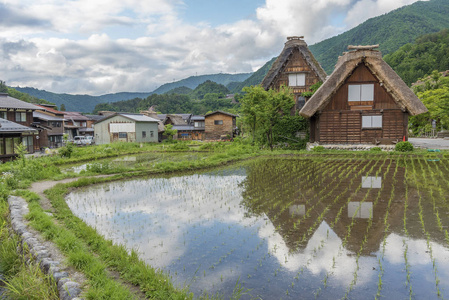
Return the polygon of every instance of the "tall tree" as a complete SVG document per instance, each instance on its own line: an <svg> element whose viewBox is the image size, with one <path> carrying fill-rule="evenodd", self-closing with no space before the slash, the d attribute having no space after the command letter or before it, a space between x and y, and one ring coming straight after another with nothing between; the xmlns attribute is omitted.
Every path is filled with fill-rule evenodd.
<svg viewBox="0 0 449 300"><path fill-rule="evenodd" d="M60 111L66 111L65 104L63 104L65 103L61 104L60 109Z"/></svg>
<svg viewBox="0 0 449 300"><path fill-rule="evenodd" d="M3 93L8 93L8 87L7 87L5 82L0 80L0 92Z"/></svg>
<svg viewBox="0 0 449 300"><path fill-rule="evenodd" d="M290 116L290 112L294 105L294 99L293 95L288 87L281 87L279 91L270 90L266 91L260 86L244 87L245 94L241 101L243 118L243 123L250 131L255 142L257 136L260 141L266 144L273 150L273 140L274 142L273 131L274 127L281 121L284 116Z"/></svg>

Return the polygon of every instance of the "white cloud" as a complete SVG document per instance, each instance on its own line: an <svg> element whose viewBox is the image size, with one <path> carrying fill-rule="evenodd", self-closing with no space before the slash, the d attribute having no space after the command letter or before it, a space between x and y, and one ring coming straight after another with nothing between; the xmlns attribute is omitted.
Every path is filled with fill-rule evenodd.
<svg viewBox="0 0 449 300"><path fill-rule="evenodd" d="M266 0L264 5L256 9L256 17L214 27L205 22L190 24L181 19L179 14L186 6L181 0L154 0L150 1L128 0L103 0L99 1L85 0L66 1L52 0L4 0L0 7L0 73L8 85L31 86L56 92L99 94L124 91L151 91L162 84L197 74L247 72L254 71L280 52L287 35L304 35L307 43L311 44L332 36L354 26L370 17L384 13L416 0L391 1L387 0L321 0L312 2L304 0Z"/></svg>

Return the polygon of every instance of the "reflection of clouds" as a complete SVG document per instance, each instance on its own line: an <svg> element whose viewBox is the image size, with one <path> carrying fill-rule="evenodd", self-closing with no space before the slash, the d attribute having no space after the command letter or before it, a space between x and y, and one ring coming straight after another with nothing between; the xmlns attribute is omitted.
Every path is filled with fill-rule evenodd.
<svg viewBox="0 0 449 300"><path fill-rule="evenodd" d="M343 285L348 284L352 281L354 272L356 268L356 256L351 254L342 247L342 241L334 232L324 220L314 233L301 253L290 253L288 247L280 235L276 232L272 224L268 223L260 229L259 234L260 238L266 239L271 253L278 260L280 264L291 272L298 272L302 267L306 267L314 275L318 275L326 273L332 273L335 278ZM372 268L360 269L358 272L358 284L362 284L369 281L373 274L368 271ZM366 265L373 266L375 259L368 257L361 257L359 260L359 265ZM332 268L335 256L335 268Z"/></svg>
<svg viewBox="0 0 449 300"><path fill-rule="evenodd" d="M219 177L215 175L194 175L181 177L163 178L157 178L111 183L77 191L67 196L67 202L74 214L80 217L106 237L117 243L123 243L129 248L137 249L144 260L156 267L162 268L167 266L174 259L183 255L185 251L186 233L191 226L212 224L217 221L230 224L238 223L243 226L251 225L255 220L251 218L244 218L244 209L239 206L241 199L241 189L238 184L246 177L239 175L232 175Z"/></svg>

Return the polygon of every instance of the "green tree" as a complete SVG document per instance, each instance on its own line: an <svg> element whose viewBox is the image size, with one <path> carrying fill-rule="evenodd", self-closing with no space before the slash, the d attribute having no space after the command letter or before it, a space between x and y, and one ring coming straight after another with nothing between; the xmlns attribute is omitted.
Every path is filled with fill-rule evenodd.
<svg viewBox="0 0 449 300"><path fill-rule="evenodd" d="M173 136L177 134L177 130L176 129L172 129L173 125L172 124L168 124L166 125L165 126L165 130L163 134L165 136L167 136L168 140L173 140Z"/></svg>
<svg viewBox="0 0 449 300"><path fill-rule="evenodd" d="M60 111L66 111L65 104L61 104L60 109Z"/></svg>
<svg viewBox="0 0 449 300"><path fill-rule="evenodd" d="M247 88L243 88L246 93L242 100L242 105L243 123L253 135L253 141L255 141L258 136L259 141L267 145L272 149L273 149L274 140L273 131L276 125L280 123L284 116L290 116L290 112L294 105L294 99L293 95L288 87L281 87L279 91L270 90L266 92L260 85Z"/></svg>
<svg viewBox="0 0 449 300"><path fill-rule="evenodd" d="M8 93L8 87L7 87L5 82L0 80L0 92L3 93Z"/></svg>
<svg viewBox="0 0 449 300"><path fill-rule="evenodd" d="M431 126L431 120L436 120L437 124L437 128L449 129L449 77L443 77L438 71L433 71L431 75L420 80L420 83L414 86L413 89L418 97L429 110L427 113L416 116L410 117L410 127L416 135L421 132L430 130Z"/></svg>

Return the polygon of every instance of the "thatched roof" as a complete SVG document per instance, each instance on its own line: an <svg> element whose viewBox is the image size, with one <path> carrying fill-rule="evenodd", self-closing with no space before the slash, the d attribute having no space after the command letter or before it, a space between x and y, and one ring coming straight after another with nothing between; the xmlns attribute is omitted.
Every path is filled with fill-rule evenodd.
<svg viewBox="0 0 449 300"><path fill-rule="evenodd" d="M325 80L327 75L321 66L310 51L305 41L302 38L304 37L287 37L288 40L285 44L284 48L281 53L273 64L271 68L265 77L262 82L262 87L267 90L270 86L278 74L283 70L295 49L298 49L302 56L323 83Z"/></svg>
<svg viewBox="0 0 449 300"><path fill-rule="evenodd" d="M167 124L168 119L170 119L172 124L175 125L186 125L186 121L184 120L182 115L180 114L167 114L165 120L162 122L165 124Z"/></svg>
<svg viewBox="0 0 449 300"><path fill-rule="evenodd" d="M345 81L360 64L364 64L368 68L384 87L388 93L390 93L394 100L404 111L408 111L410 115L416 115L427 112L427 108L423 104L413 92L387 63L383 60L380 52L376 50L359 48L357 51L345 52L343 56L340 56L333 73L329 77L315 93L306 103L300 112L301 115L309 118L326 106L335 92L345 83Z"/></svg>

